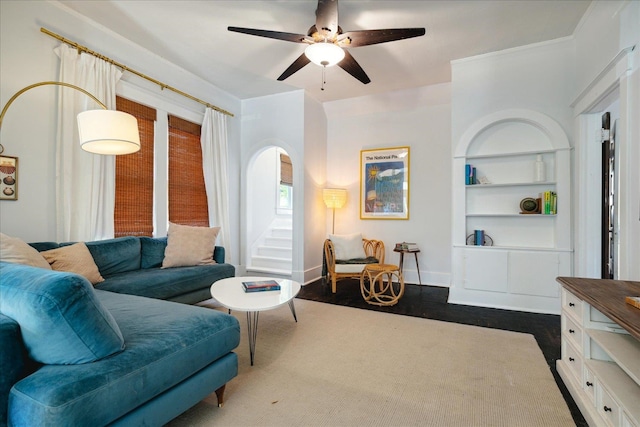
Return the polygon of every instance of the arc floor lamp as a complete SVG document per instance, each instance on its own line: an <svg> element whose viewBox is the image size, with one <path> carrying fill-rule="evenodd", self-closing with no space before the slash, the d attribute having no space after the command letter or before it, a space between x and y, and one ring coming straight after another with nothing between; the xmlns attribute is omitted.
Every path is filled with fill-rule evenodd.
<svg viewBox="0 0 640 427"><path fill-rule="evenodd" d="M137 121L135 117L127 113L114 110L108 110L106 106L93 95L84 89L68 83L55 81L46 81L30 85L22 89L11 97L0 113L0 130L6 112L15 99L28 90L41 86L52 85L67 87L82 92L103 108L102 110L89 110L79 113L77 117L80 143L81 148L88 152L104 155L119 155L137 152L140 148L140 144ZM0 143L0 154L4 148Z"/></svg>

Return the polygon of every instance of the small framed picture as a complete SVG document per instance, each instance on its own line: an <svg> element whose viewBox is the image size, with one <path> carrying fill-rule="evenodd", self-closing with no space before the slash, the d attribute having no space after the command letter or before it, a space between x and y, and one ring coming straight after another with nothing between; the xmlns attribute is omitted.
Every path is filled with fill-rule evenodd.
<svg viewBox="0 0 640 427"><path fill-rule="evenodd" d="M409 218L409 146L379 149L361 150L360 169L360 219L395 219L400 220Z"/></svg>
<svg viewBox="0 0 640 427"><path fill-rule="evenodd" d="M0 200L18 200L18 158L4 155L0 155Z"/></svg>

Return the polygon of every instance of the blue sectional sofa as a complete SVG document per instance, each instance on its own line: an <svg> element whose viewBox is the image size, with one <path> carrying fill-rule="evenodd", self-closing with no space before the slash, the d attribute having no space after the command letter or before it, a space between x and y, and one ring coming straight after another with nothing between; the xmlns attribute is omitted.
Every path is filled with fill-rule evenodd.
<svg viewBox="0 0 640 427"><path fill-rule="evenodd" d="M128 237L103 241L86 243L105 281L93 286L85 277L75 274L0 261L0 425L19 426L94 426L113 425L158 426L167 422L215 391L221 404L225 384L237 375L237 357L233 350L239 345L240 329L237 320L224 312L176 302L192 303L209 298L209 286L216 280L236 274L233 266L224 263L224 249L216 248L216 265L160 269L166 239ZM33 243L33 247L43 251L60 246L56 243Z"/></svg>

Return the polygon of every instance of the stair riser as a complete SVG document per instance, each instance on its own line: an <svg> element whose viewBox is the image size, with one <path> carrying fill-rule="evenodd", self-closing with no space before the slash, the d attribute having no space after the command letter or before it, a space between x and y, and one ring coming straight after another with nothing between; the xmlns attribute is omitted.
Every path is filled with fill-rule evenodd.
<svg viewBox="0 0 640 427"><path fill-rule="evenodd" d="M273 237L286 238L291 239L292 237L292 231L291 229L279 228L273 228L271 231L271 236Z"/></svg>
<svg viewBox="0 0 640 427"><path fill-rule="evenodd" d="M291 270L291 259L283 259L264 257L252 257L252 267L271 268L281 270Z"/></svg>
<svg viewBox="0 0 640 427"><path fill-rule="evenodd" d="M262 246L257 248L257 255L262 256L270 257L283 258L292 259L292 252L291 248L277 247L266 247Z"/></svg>
<svg viewBox="0 0 640 427"><path fill-rule="evenodd" d="M291 248L292 246L292 239L290 238L285 238L267 237L264 241L264 245L266 246L282 248Z"/></svg>

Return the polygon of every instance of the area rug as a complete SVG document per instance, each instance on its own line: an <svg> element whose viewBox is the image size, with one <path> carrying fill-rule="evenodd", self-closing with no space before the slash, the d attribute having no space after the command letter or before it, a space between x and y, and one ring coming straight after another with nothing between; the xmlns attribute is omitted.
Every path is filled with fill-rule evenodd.
<svg viewBox="0 0 640 427"><path fill-rule="evenodd" d="M543 426L571 426L575 424L541 352L532 335L398 315L296 299L297 324L287 305L260 314L254 367L250 367L245 313L234 312L242 327L241 345L236 350L239 357L239 375L227 384L224 407L218 409L215 393L171 422L169 426Z"/></svg>

